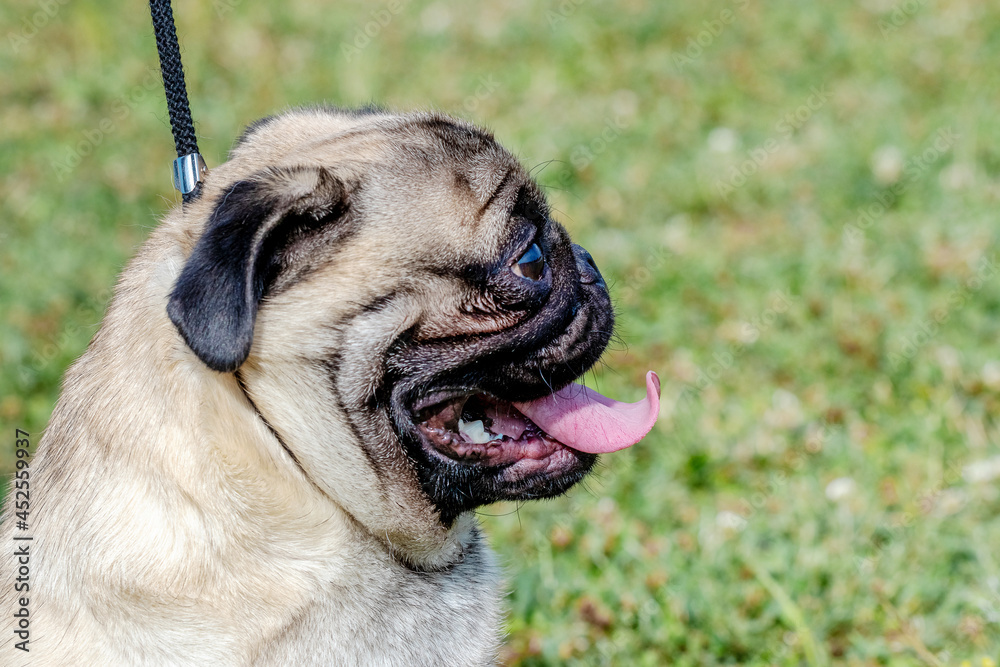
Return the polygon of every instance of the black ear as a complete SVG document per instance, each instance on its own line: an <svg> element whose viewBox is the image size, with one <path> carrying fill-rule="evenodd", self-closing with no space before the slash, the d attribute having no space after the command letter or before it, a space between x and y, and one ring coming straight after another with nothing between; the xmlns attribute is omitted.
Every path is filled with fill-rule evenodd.
<svg viewBox="0 0 1000 667"><path fill-rule="evenodd" d="M174 287L167 306L169 316L189 347L208 367L221 372L234 372L249 356L259 302L281 268L283 252L294 238L332 223L346 214L348 207L346 189L341 181L323 168L269 169L237 183L221 196L204 230Z"/></svg>

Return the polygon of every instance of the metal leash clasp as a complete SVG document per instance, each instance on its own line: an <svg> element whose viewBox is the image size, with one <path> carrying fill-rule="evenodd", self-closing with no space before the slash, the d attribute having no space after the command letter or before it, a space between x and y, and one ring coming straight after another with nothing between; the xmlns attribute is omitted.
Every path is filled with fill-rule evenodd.
<svg viewBox="0 0 1000 667"><path fill-rule="evenodd" d="M182 195L186 195L194 191L200 183L204 180L204 176L207 171L207 166L201 155L197 153L193 153L178 158L173 161L172 173L174 186Z"/></svg>

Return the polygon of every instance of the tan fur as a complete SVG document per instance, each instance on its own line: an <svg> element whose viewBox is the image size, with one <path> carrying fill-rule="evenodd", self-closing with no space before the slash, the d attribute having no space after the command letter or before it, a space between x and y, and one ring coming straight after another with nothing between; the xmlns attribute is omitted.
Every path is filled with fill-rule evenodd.
<svg viewBox="0 0 1000 667"><path fill-rule="evenodd" d="M456 183L446 158L435 168L440 141L410 124L432 116L353 115L318 110L291 113L273 120L235 148L230 161L210 171L199 200L169 213L122 275L103 325L88 349L66 374L63 392L31 466L31 653L15 650L11 613L15 610L12 507L1 530L0 665L60 665L483 665L496 661L501 613L498 570L469 513L445 529L417 485L409 462L400 450L376 452L377 469L361 449L329 392L330 377L310 361L337 351L346 362L337 381L349 388L376 381L387 343L406 328L430 339L458 329L494 331L514 322L473 316L461 307L468 297L457 282L422 270L435 261L487 260L499 250L501 222L478 210L508 170L528 181L517 161L497 146L471 159L467 184ZM325 168L345 182L366 176L364 228L335 250L335 258L277 285L259 308L250 356L240 369L246 394L233 374L210 371L187 347L165 312L169 295L214 206L233 184L271 166ZM307 176L276 185L292 196L305 196L317 184ZM372 316L357 316L364 303L396 293L391 305ZM287 445L295 460L258 416L258 410ZM349 328L330 326L354 314ZM431 161L412 155L419 148Z"/></svg>

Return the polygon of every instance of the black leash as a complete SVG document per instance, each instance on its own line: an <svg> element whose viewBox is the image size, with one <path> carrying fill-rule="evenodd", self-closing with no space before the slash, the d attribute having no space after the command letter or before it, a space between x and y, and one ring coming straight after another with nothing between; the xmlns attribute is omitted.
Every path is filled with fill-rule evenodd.
<svg viewBox="0 0 1000 667"><path fill-rule="evenodd" d="M178 157L173 163L173 186L182 193L183 202L187 203L196 196L207 168L199 152L187 94L179 47L170 0L149 0L150 8L173 136Z"/></svg>

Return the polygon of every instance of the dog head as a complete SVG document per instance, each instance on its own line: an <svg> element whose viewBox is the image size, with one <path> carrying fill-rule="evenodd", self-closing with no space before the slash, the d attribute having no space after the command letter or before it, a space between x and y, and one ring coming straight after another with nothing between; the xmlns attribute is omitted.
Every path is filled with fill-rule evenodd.
<svg viewBox="0 0 1000 667"><path fill-rule="evenodd" d="M413 563L436 562L442 540L466 511L493 501L549 497L564 492L593 468L597 453L621 446L572 446L555 438L553 394L592 367L612 335L613 315L607 288L591 256L552 218L542 192L522 166L485 131L443 115L309 110L293 112L254 124L235 147L229 162L211 171L199 199L185 210L185 263L169 298L168 313L187 347L207 373L234 373L259 413L309 479L361 523Z"/></svg>

